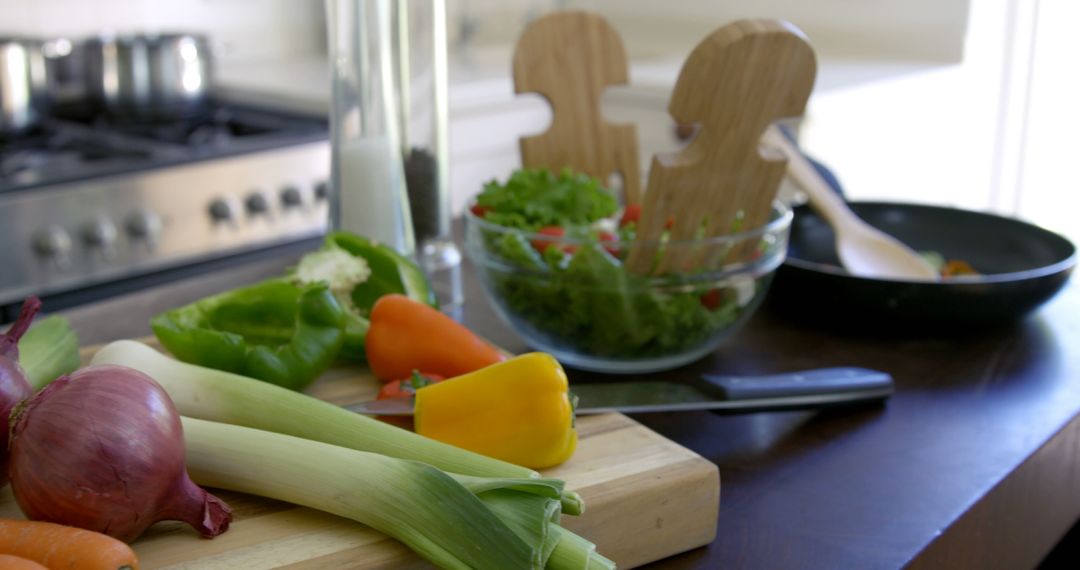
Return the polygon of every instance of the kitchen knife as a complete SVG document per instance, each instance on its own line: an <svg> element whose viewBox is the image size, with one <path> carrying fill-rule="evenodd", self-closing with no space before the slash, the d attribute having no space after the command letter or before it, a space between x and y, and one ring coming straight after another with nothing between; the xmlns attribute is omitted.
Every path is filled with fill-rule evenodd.
<svg viewBox="0 0 1080 570"><path fill-rule="evenodd" d="M742 413L814 409L884 401L894 392L892 376L884 372L854 367L837 367L759 376L725 375L702 375L687 383L664 381L638 381L603 383L571 384L570 391L578 397L576 413L580 415L609 412L638 413L701 410L709 410L720 413ZM344 408L360 413L380 415L412 415L414 398L394 398L349 405Z"/></svg>

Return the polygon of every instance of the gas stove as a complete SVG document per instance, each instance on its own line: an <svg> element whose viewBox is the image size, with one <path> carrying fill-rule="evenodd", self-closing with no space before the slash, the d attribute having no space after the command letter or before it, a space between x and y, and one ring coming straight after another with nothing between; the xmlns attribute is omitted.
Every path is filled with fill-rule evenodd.
<svg viewBox="0 0 1080 570"><path fill-rule="evenodd" d="M9 319L11 310L28 294L42 295L51 311L136 287L133 282L172 279L171 275L209 269L231 259L273 256L294 248L307 247L327 230L330 153L327 118L218 100L201 115L165 122L145 122L75 111L57 114L32 131L0 141L0 257L0 321Z"/></svg>

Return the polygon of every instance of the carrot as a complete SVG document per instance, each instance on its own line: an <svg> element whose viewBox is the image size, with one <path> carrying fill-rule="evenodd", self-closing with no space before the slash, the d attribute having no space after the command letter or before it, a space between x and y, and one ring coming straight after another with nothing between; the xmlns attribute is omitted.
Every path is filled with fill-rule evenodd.
<svg viewBox="0 0 1080 570"><path fill-rule="evenodd" d="M7 570L48 570L46 567L31 560L24 558L7 554L0 554L0 569Z"/></svg>
<svg viewBox="0 0 1080 570"><path fill-rule="evenodd" d="M36 562L52 570L76 568L83 570L138 570L138 562L135 554L127 544L101 533L63 525L45 522L0 519L0 552Z"/></svg>
<svg viewBox="0 0 1080 570"><path fill-rule="evenodd" d="M387 381L410 376L413 370L419 370L449 378L477 370L506 359L501 352L452 318L429 306L400 294L391 294L379 298L373 306L365 342L365 350L369 366L377 378Z"/></svg>

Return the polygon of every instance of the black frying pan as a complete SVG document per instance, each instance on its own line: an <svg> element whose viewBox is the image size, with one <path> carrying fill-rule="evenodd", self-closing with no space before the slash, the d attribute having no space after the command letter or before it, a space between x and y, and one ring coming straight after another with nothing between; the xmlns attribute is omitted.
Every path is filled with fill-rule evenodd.
<svg viewBox="0 0 1080 570"><path fill-rule="evenodd" d="M983 276L958 278L937 283L895 281L855 277L842 270L834 249L834 236L830 227L807 206L797 206L791 230L788 258L777 273L769 293L769 304L786 316L829 325L847 326L857 325L876 330L917 330L929 332L1007 323L1025 316L1057 293L1067 281L1076 262L1076 248L1066 239L1049 231L1011 218L951 208L897 203L854 202L849 205L864 220L903 241L917 251L935 251L950 259L961 259L971 264Z"/></svg>

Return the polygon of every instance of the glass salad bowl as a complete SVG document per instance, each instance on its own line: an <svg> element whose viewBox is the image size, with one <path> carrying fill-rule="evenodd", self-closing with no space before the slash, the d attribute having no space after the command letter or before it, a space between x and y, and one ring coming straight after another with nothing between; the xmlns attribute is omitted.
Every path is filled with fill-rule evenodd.
<svg viewBox="0 0 1080 570"><path fill-rule="evenodd" d="M787 205L775 202L769 223L754 230L705 239L647 242L600 229L596 223L578 231L546 228L530 231L493 223L475 203L465 213L465 249L497 313L534 349L552 354L566 365L587 370L614 373L652 372L674 368L705 356L743 325L760 305L775 271L785 259L792 214ZM676 258L679 271L660 268Z"/></svg>

